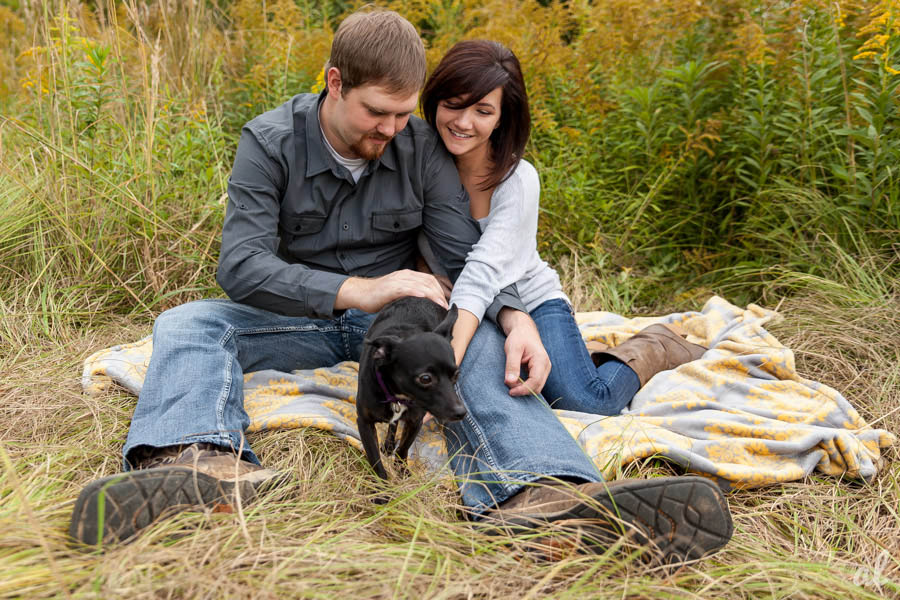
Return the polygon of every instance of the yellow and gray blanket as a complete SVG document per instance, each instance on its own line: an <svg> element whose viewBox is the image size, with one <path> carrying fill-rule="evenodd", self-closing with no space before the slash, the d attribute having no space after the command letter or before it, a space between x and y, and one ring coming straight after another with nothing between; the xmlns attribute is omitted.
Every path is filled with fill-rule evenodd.
<svg viewBox="0 0 900 600"><path fill-rule="evenodd" d="M629 319L609 312L579 312L576 317L585 340L615 346L652 323L679 323L689 335L688 340L710 347L702 358L656 375L639 392L622 415L610 417L567 411L555 412L608 479L628 463L650 457L664 457L693 472L714 477L725 487L747 488L804 478L815 470L826 474L868 479L877 474L882 449L894 444L898 438L888 431L871 428L839 392L823 384L800 377L796 372L793 353L763 328L779 315L752 304L743 310L715 296L698 312L677 313L661 317ZM250 432L272 429L311 427L329 431L360 450L355 407L357 363L345 362L332 367L289 373L266 370L244 375L245 408L251 419ZM86 394L98 395L115 383L138 395L153 346L150 336L134 343L116 346L96 353L85 361L82 384ZM425 426L410 455L430 469L440 469L446 464L446 450L437 425L432 421Z"/></svg>

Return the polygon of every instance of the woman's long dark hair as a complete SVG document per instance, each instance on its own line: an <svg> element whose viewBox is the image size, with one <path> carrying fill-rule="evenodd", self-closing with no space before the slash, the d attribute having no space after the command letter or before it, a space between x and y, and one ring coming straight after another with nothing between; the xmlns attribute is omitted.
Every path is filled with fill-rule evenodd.
<svg viewBox="0 0 900 600"><path fill-rule="evenodd" d="M496 88L502 86L501 114L498 126L489 137L493 168L482 184L480 189L491 190L511 176L514 167L522 156L530 131L531 121L526 88L518 59L509 49L497 42L482 40L470 40L457 43L446 54L427 80L421 98L424 119L435 128L438 103L446 99L466 97L466 101L453 104L454 108L465 108L474 104Z"/></svg>

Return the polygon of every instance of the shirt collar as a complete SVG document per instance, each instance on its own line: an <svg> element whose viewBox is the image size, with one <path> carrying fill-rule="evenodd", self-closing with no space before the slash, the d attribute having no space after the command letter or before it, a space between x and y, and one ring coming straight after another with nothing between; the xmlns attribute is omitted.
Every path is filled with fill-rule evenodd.
<svg viewBox="0 0 900 600"><path fill-rule="evenodd" d="M306 177L311 177L328 170L332 170L328 158L328 152L321 137L319 117L319 108L324 100L327 90L323 90L320 94L316 102L307 110L306 117L306 154L307 160L306 173Z"/></svg>
<svg viewBox="0 0 900 600"><path fill-rule="evenodd" d="M380 158L375 161L372 161L372 170L380 164L393 171L397 171L395 146L397 138L396 135L386 146L385 150ZM402 134L402 131L397 134L398 135Z"/></svg>
<svg viewBox="0 0 900 600"><path fill-rule="evenodd" d="M330 156L322 138L322 133L320 127L319 110L328 90L323 90L314 104L306 112L306 152L307 158L306 177L312 177L320 173L331 169ZM381 164L393 171L397 170L396 153L394 147L396 138L388 143L383 154L379 159L369 162L364 174L373 173Z"/></svg>

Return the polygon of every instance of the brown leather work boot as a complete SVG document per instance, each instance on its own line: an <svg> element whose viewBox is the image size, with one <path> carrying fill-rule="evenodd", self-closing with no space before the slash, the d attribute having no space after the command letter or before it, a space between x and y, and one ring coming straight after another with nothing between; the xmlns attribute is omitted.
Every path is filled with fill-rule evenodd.
<svg viewBox="0 0 900 600"><path fill-rule="evenodd" d="M701 358L708 348L687 342L683 337L674 331L677 326L654 324L644 329L619 345L599 352L592 352L592 358L597 366L610 357L616 358L632 368L638 376L642 387L656 374L662 371L672 369L680 365Z"/></svg>
<svg viewBox="0 0 900 600"><path fill-rule="evenodd" d="M733 535L733 525L726 499L717 485L707 479L695 475L645 479L630 479L572 485L541 479L536 486L530 486L483 516L484 523L515 533L532 532L552 525L574 535L579 550L603 552L623 535L629 536L634 542L651 548L650 558L663 564L672 564L700 558L723 547Z"/></svg>
<svg viewBox="0 0 900 600"><path fill-rule="evenodd" d="M83 544L92 545L131 540L140 530L159 520L190 509L210 509L216 512L232 512L238 497L243 505L253 500L261 489L277 483L279 473L240 459L230 450L212 444L198 443L150 450L137 457L137 470L110 476L93 481L84 488L75 503L69 530L70 537Z"/></svg>

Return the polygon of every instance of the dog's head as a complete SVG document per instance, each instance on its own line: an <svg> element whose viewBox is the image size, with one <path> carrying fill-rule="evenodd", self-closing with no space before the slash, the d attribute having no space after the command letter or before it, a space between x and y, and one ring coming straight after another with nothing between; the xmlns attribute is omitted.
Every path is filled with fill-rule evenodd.
<svg viewBox="0 0 900 600"><path fill-rule="evenodd" d="M444 319L433 331L414 331L406 335L386 335L367 341L374 351L373 363L388 383L391 392L397 397L430 413L441 422L461 420L467 412L463 403L456 393L455 385L459 372L450 342L452 327L456 320L457 310L454 305Z"/></svg>

